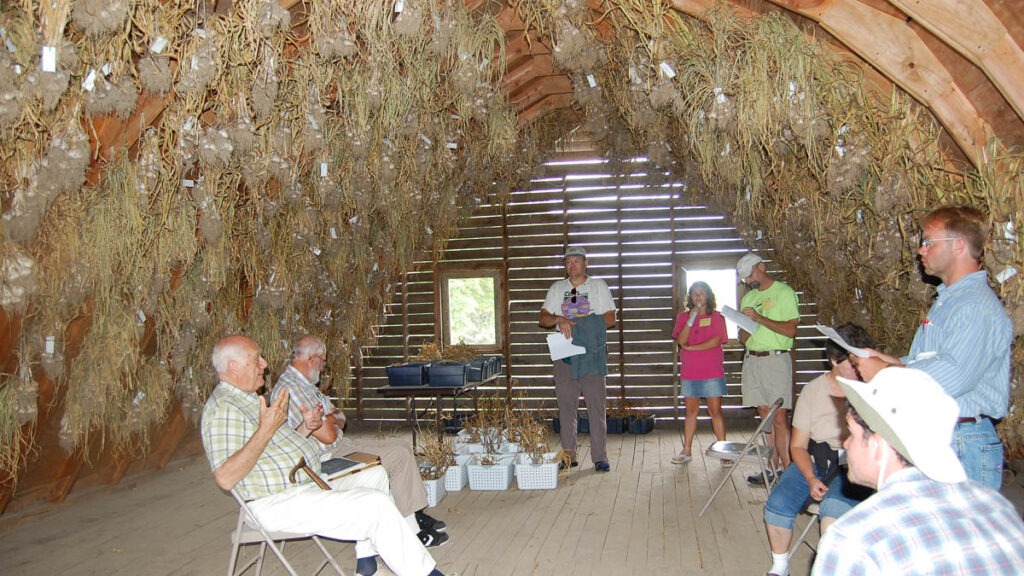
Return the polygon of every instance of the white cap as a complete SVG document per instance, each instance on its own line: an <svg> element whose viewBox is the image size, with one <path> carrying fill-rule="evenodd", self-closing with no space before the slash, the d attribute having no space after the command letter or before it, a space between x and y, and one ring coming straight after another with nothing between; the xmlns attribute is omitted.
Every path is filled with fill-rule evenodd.
<svg viewBox="0 0 1024 576"><path fill-rule="evenodd" d="M754 266L763 261L759 255L752 252L749 252L740 258L736 266L737 271L739 275L739 279L742 281L749 277L753 270Z"/></svg>
<svg viewBox="0 0 1024 576"><path fill-rule="evenodd" d="M912 368L890 367L882 370L868 383L837 377L847 399L870 429L884 438L896 451L928 477L939 482L956 483L967 479L965 471L951 445L952 437L959 415L959 409L954 399L927 373Z"/></svg>
<svg viewBox="0 0 1024 576"><path fill-rule="evenodd" d="M569 246L566 250L564 254L563 259L575 256L580 257L586 260L587 256L585 249L579 246Z"/></svg>

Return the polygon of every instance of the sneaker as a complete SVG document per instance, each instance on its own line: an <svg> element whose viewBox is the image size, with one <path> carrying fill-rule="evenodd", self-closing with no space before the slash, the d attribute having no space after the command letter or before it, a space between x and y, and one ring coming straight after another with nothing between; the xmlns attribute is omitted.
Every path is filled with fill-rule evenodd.
<svg viewBox="0 0 1024 576"><path fill-rule="evenodd" d="M747 477L747 482L749 485L760 486L764 485L764 479L760 473L756 473ZM776 476L781 475L781 471L775 472L770 470L765 474L769 483L774 482Z"/></svg>
<svg viewBox="0 0 1024 576"><path fill-rule="evenodd" d="M372 576L376 573L378 568L376 558L376 556L371 556L369 557L357 558L356 573L357 576Z"/></svg>
<svg viewBox="0 0 1024 576"><path fill-rule="evenodd" d="M443 532L439 532L432 530L422 530L417 535L423 545L428 548L431 548L443 546L449 539L449 535Z"/></svg>
<svg viewBox="0 0 1024 576"><path fill-rule="evenodd" d="M610 464L605 461L600 461L595 464L595 470L599 472L610 472Z"/></svg>
<svg viewBox="0 0 1024 576"><path fill-rule="evenodd" d="M692 461L692 456L681 452L671 458L671 464L684 464Z"/></svg>
<svg viewBox="0 0 1024 576"><path fill-rule="evenodd" d="M560 461L559 464L559 470L564 470L568 467L576 467L579 465L579 461L574 460L567 466L564 461Z"/></svg>
<svg viewBox="0 0 1024 576"><path fill-rule="evenodd" d="M445 530L447 526L445 522L432 517L421 510L415 513L415 516L417 523L421 530L431 530L439 532Z"/></svg>

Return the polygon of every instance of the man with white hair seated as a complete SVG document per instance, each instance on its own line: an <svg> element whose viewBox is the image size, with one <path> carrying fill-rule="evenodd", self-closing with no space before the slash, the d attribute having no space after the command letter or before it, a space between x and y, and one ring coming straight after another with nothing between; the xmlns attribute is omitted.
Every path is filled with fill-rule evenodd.
<svg viewBox="0 0 1024 576"><path fill-rule="evenodd" d="M400 514L389 494L377 489L362 487L340 490L322 490L308 477L301 477L295 485L290 482L290 471L302 457L315 474L321 472L318 452L306 438L322 425L322 406L303 411L303 420L295 429L287 425L289 394L283 393L271 405L255 393L263 384L263 374L267 365L256 342L242 334L221 338L214 348L211 359L219 381L205 404L201 420L201 438L216 484L224 490L234 489L247 502L259 522L269 531L312 532L335 540L353 540L357 542L357 575L372 576L377 570L375 558L377 553L397 576L443 576L432 557Z"/></svg>
<svg viewBox="0 0 1024 576"><path fill-rule="evenodd" d="M956 402L925 371L891 366L880 371L868 384L839 378L850 407L846 417L850 435L845 442L850 480L879 491L837 520L821 539L812 575L854 574L869 575L915 574L1024 574L1024 524L1012 504L996 491L969 479L950 443L960 413Z"/></svg>
<svg viewBox="0 0 1024 576"><path fill-rule="evenodd" d="M378 455L389 481L389 487L397 508L414 526L421 541L428 547L442 546L449 538L443 531L447 524L425 513L428 502L418 465L409 445L401 440L361 441L357 443L344 435L345 417L317 387L327 359L327 349L323 340L311 335L305 335L294 341L290 362L279 378L272 391L272 401L285 391L290 395L288 424L294 428L302 422L304 412L323 405L323 424L309 436L321 452L332 457L344 457L358 451Z"/></svg>

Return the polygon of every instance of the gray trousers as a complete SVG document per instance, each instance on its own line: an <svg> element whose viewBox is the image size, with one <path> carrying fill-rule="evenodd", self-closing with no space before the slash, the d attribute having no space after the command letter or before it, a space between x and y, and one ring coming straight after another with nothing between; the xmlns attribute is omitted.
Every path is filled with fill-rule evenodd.
<svg viewBox="0 0 1024 576"><path fill-rule="evenodd" d="M591 459L595 463L608 460L606 445L607 434L606 411L607 407L606 384L606 376L591 374L584 375L578 380L572 378L572 367L561 360L553 362L553 370L560 423L560 440L563 449L575 456L577 449L577 424L576 417L579 404L579 396L583 396L586 405L590 430Z"/></svg>

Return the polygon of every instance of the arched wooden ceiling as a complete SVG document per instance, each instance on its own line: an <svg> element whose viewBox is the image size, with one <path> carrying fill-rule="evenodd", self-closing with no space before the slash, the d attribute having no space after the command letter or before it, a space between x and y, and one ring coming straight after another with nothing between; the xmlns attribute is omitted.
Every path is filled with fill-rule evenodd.
<svg viewBox="0 0 1024 576"><path fill-rule="evenodd" d="M886 93L896 86L931 111L943 127L949 151L976 165L989 138L996 137L1009 147L1024 147L1024 16L1019 9L1020 0L671 0L672 9L696 19L724 1L744 17L780 12L795 22L808 36L823 40L863 68L866 79ZM523 22L512 3L506 0L464 0L468 8L492 14L505 32L507 69L501 86L524 124L551 110L573 106L573 92L570 78L555 65L549 43ZM112 148L134 142L141 127L139 118L156 118L164 99L145 95L132 118L124 121L111 118L97 126L98 157L108 158ZM298 27L305 22L306 5L298 0L280 0ZM607 8L598 0L588 1L597 14ZM231 10L231 1L217 1L217 11Z"/></svg>
<svg viewBox="0 0 1024 576"><path fill-rule="evenodd" d="M1020 46L1024 35L1024 19L1015 0L733 0L727 1L742 15L752 16L774 12L784 13L809 35L821 39L863 66L868 79L887 92L893 84L930 109L945 129L951 142L972 162L991 135L1009 146L1024 146L1024 52ZM548 45L529 31L509 3L492 0L465 0L468 7L493 12L507 34L507 70L503 85L522 121L530 121L548 109L572 105L572 89L569 77L555 68ZM673 9L697 19L720 0L672 0ZM601 9L598 2L591 2L596 11Z"/></svg>
<svg viewBox="0 0 1024 576"><path fill-rule="evenodd" d="M1024 53L1021 48L1024 37L1024 17L1019 10L1020 0L733 0L725 2L747 17L779 12L794 21L808 36L818 38L863 67L866 79L886 93L894 87L907 93L932 112L945 129L947 147L976 165L989 137L994 136L1011 148L1024 146ZM572 80L555 66L549 43L528 28L507 0L465 0L467 7L494 15L506 34L506 70L501 86L524 124L532 121L549 111L573 106ZM103 117L94 122L92 135L97 154L90 180L95 180L114 151L135 142L147 124L158 118L172 96L142 95L131 118ZM60 500L70 489L83 462L81 455L58 457L39 466L50 482L32 483L50 500ZM165 463L188 428L178 408L155 445L150 461ZM671 0L672 7L681 14L697 18L723 0ZM127 459L110 456L110 461L99 463L110 481L116 482L129 466ZM302 26L307 5L299 0L279 0L292 14L293 25ZM11 365L13 344L0 337L3 364ZM0 486L0 512L11 495L12 484ZM53 385L41 386L40 395L47 407L53 394ZM15 334L20 328L11 323L0 310L0 325L9 325ZM607 8L598 0L589 0L596 14ZM216 2L218 11L232 9L230 0Z"/></svg>

